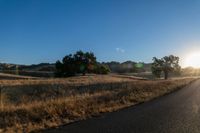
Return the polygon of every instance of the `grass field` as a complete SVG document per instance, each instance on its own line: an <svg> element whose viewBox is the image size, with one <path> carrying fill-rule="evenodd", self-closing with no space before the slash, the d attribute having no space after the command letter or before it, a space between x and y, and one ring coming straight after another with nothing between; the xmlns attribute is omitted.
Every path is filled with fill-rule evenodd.
<svg viewBox="0 0 200 133"><path fill-rule="evenodd" d="M190 78L167 80L157 80L153 81L145 80L140 80L134 77L111 75L100 76L94 75L96 76L90 76L74 77L63 79L30 79L8 80L0 80L1 98L0 123L0 128L2 132L28 132L63 125L71 122L88 118L93 116L97 116L105 112L111 112L126 107L147 101L156 97L166 94L183 87L184 86L195 80L195 78Z"/></svg>

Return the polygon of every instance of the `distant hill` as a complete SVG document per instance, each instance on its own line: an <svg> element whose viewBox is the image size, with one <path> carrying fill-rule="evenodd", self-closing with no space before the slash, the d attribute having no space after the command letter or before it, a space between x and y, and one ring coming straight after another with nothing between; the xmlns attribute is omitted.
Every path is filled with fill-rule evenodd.
<svg viewBox="0 0 200 133"><path fill-rule="evenodd" d="M4 63L0 63L0 70L14 70L18 69L16 70L32 71L42 71L51 72L55 71L55 64L45 63L36 64L28 65L11 64Z"/></svg>
<svg viewBox="0 0 200 133"><path fill-rule="evenodd" d="M25 76L40 77L54 77L55 68L55 64L45 63L36 64L30 65L26 65L12 64L4 63L0 63L0 72L3 73L19 75Z"/></svg>
<svg viewBox="0 0 200 133"><path fill-rule="evenodd" d="M56 69L55 66L55 64L48 63L44 63L28 65L12 64L4 63L0 63L0 72L3 73L14 74L27 76L42 77L53 77ZM135 73L146 72L150 72L151 70L151 65L150 63L146 63L130 61L122 62L122 63L114 61L110 61L112 62L105 62L99 63L109 67L112 73Z"/></svg>
<svg viewBox="0 0 200 133"><path fill-rule="evenodd" d="M21 69L24 70L41 71L45 71L49 72L47 71L54 72L55 70L55 64L45 63L41 63L39 64L35 64L27 66L21 66Z"/></svg>
<svg viewBox="0 0 200 133"><path fill-rule="evenodd" d="M132 61L128 61L120 63L121 62L112 61L110 62L105 62L99 63L108 66L110 68L111 72L122 73L139 72L147 72L151 71L151 63L136 62ZM55 64L48 63L44 63L28 65L12 64L4 63L0 63L0 70L14 70L19 69L17 70L32 71L39 71L50 72L54 72L55 70Z"/></svg>
<svg viewBox="0 0 200 133"><path fill-rule="evenodd" d="M151 70L151 63L136 62L130 61L122 62L122 63L114 61L110 61L112 62L103 62L102 64L106 65L110 68L111 72L118 73L131 73L146 72L150 72Z"/></svg>

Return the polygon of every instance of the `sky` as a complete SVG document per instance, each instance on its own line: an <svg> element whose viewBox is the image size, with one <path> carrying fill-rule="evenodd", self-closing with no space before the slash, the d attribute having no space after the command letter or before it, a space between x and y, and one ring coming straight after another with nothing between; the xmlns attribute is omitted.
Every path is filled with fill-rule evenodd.
<svg viewBox="0 0 200 133"><path fill-rule="evenodd" d="M94 52L98 61L113 61L111 60L122 62L128 60L147 62L151 62L153 56L160 57L172 54L178 56L183 60L190 53L194 51L200 51L200 0L0 0L0 62L23 64L34 64L44 62L54 62L61 59L66 55L81 50Z"/></svg>

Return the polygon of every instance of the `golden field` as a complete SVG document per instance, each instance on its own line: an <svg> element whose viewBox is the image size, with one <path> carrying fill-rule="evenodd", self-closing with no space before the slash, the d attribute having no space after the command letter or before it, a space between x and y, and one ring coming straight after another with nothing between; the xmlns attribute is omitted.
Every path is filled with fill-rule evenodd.
<svg viewBox="0 0 200 133"><path fill-rule="evenodd" d="M0 80L1 96L0 125L0 132L29 132L58 126L72 122L85 119L93 116L97 116L105 112L111 112L126 107L147 101L162 95L166 94L183 87L195 80L195 78L188 78L165 80L143 80L132 77L115 75L94 75L92 76L84 76L59 79L29 79L7 80Z"/></svg>

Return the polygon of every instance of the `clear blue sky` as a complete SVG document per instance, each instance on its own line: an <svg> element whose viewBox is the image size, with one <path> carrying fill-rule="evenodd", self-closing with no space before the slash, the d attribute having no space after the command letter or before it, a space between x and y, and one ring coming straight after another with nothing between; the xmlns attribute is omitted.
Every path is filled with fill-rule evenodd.
<svg viewBox="0 0 200 133"><path fill-rule="evenodd" d="M113 60L118 61L132 60L137 61L151 62L152 57L155 56L161 57L165 55L174 54L182 57L190 51L200 49L200 0L0 0L0 61L4 62L24 64L30 64L44 62L54 62L67 54L72 53L78 50L91 51L95 53L99 61L109 61Z"/></svg>

